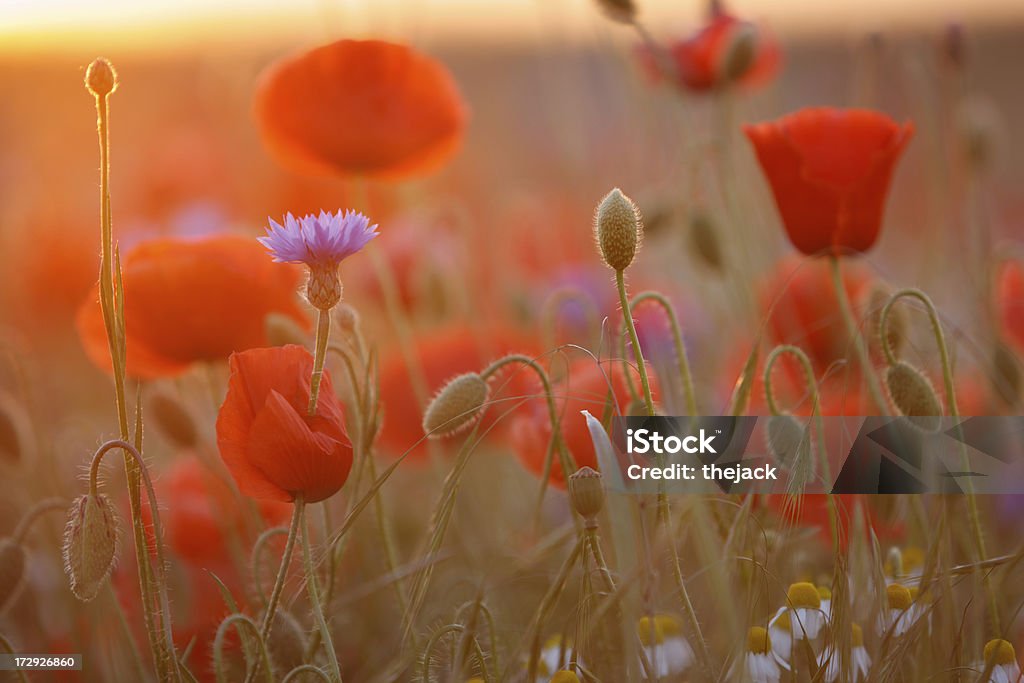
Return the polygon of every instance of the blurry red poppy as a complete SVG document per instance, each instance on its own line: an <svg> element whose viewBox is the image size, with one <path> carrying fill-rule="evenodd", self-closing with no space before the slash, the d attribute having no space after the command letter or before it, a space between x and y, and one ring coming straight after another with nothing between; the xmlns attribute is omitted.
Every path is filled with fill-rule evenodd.
<svg viewBox="0 0 1024 683"><path fill-rule="evenodd" d="M822 260L809 260L794 257L781 260L760 289L760 308L765 319L768 338L772 344L792 344L805 351L819 373L828 369L830 365L851 355L849 347L850 341L839 310L839 304L832 283L829 264ZM841 271L847 295L852 302L861 301L872 282L870 271L858 263L846 263ZM855 311L857 317L861 311Z"/></svg>
<svg viewBox="0 0 1024 683"><path fill-rule="evenodd" d="M346 481L352 462L352 448L346 433L342 408L334 393L329 373L324 373L315 416L307 415L313 358L306 348L291 345L281 347L253 349L233 354L229 359L230 373L227 395L217 418L217 440L221 455L242 493L257 499L292 501L300 494L306 502L318 502L335 494Z"/></svg>
<svg viewBox="0 0 1024 683"><path fill-rule="evenodd" d="M377 40L341 40L275 63L264 73L255 96L255 115L265 143L282 164L299 172L317 175L358 175L383 179L397 179L426 174L445 163L460 145L469 114L449 70L437 61L404 45Z"/></svg>
<svg viewBox="0 0 1024 683"><path fill-rule="evenodd" d="M510 353L522 353L532 358L537 355L537 342L515 329L500 324L475 327L462 323L456 323L418 334L414 342L420 365L426 377L428 392L438 391L449 379L466 372L479 372L490 362ZM400 348L396 343L382 354L380 365L380 397L383 408L383 424L377 443L381 449L397 456L416 446L409 457L423 456L427 451L422 426L422 408L415 391L413 381ZM524 367L514 365L490 379L491 401L498 401L485 411L479 433L484 434L502 415L515 406L518 397L525 397L534 388L529 378L532 371Z"/></svg>
<svg viewBox="0 0 1024 683"><path fill-rule="evenodd" d="M879 234L891 177L896 163L914 131L913 123L898 124L885 115L870 110L823 108L804 109L771 122L745 126L744 131L752 143L759 162L770 185L785 228L793 245L803 253L811 255L826 253L839 254L845 251L864 252L872 247Z"/></svg>
<svg viewBox="0 0 1024 683"><path fill-rule="evenodd" d="M638 406L639 412L630 412L631 397L621 361L610 361L599 365L591 359L582 359L571 363L567 376L553 386L553 390L561 421L560 425L563 438L578 467L588 466L599 470L589 431L580 410L589 410L597 419L602 419L608 399L612 401L612 415L643 414L643 405ZM539 475L543 473L548 443L551 437L551 427L546 401L540 389L536 387L533 392L537 397L531 400L526 412L514 420L511 434L513 445L520 460L529 471ZM550 483L562 489L565 485L565 478L556 454L551 471ZM633 385L640 391L639 375L634 366L629 366ZM656 402L658 395L656 379L651 375L651 388Z"/></svg>
<svg viewBox="0 0 1024 683"><path fill-rule="evenodd" d="M221 235L199 240L161 238L141 243L124 256L122 268L125 293L125 309L127 344L127 373L133 377L150 378L180 374L194 362L222 360L234 352L267 344L263 323L269 313L285 314L306 328L308 324L295 293L301 277L299 269L272 263L256 240L237 235ZM110 370L108 346L96 288L78 312L78 332L89 358L99 367Z"/></svg>
<svg viewBox="0 0 1024 683"><path fill-rule="evenodd" d="M665 74L668 65L660 65L658 59L647 46L638 49L642 67L655 79L667 78L675 80L679 87L698 92L708 91L733 82L750 86L763 84L776 75L781 62L781 51L777 42L754 25L722 12L713 17L708 24L691 36L668 45L667 53L673 73ZM751 54L743 59L731 53L735 50L748 50L740 42L752 41ZM733 65L729 65L730 57L738 61Z"/></svg>
<svg viewBox="0 0 1024 683"><path fill-rule="evenodd" d="M997 303L1002 330L1007 340L1016 346L1019 351L1024 349L1024 266L1018 261L1007 261L1002 266L998 274L997 289Z"/></svg>

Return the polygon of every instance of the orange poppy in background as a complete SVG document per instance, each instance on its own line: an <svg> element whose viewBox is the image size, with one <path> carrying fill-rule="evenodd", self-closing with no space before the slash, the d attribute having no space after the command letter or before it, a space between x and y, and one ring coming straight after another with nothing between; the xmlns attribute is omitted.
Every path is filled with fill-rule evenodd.
<svg viewBox="0 0 1024 683"><path fill-rule="evenodd" d="M255 116L265 144L283 165L298 172L315 175L361 176L393 180L423 175L443 165L460 146L468 116L467 108L450 72L439 62L407 46L379 40L341 40L274 63L264 72L255 94Z"/></svg>
<svg viewBox="0 0 1024 683"><path fill-rule="evenodd" d="M914 131L913 123L899 124L882 114L867 109L806 108L774 121L744 126L744 131L752 143L759 162L769 183L788 236L797 249L808 255L865 251L871 248L879 235L891 177L896 164Z"/></svg>
<svg viewBox="0 0 1024 683"><path fill-rule="evenodd" d="M427 390L433 394L455 376L467 372L479 372L490 362L510 353L520 353L532 358L538 355L538 342L510 326L498 324L475 327L460 322L441 327L419 333L414 341L415 351L427 382ZM400 347L395 344L382 353L379 374L383 421L377 444L384 451L397 456L412 448L409 458L427 454L422 425L422 408L414 387L413 380ZM479 428L481 434L487 432L503 414L514 407L520 398L527 396L534 389L530 379L532 371L521 365L512 365L490 378L492 404L484 414Z"/></svg>
<svg viewBox="0 0 1024 683"><path fill-rule="evenodd" d="M571 363L567 376L553 386L555 403L559 411L562 437L577 466L599 469L590 434L581 411L586 410L601 420L608 400L612 400L612 415L645 414L641 404L638 412L630 411L631 395L627 386L623 365L619 360L598 364L591 359L581 359ZM552 433L546 400L537 384L531 392L536 398L532 399L526 413L517 417L512 426L512 442L519 459L530 472L539 475L543 473L548 444ZM565 487L565 478L556 453L552 464L550 483L560 488ZM640 392L639 372L630 364L633 385ZM654 399L658 401L658 389L655 377L651 374L649 378Z"/></svg>
<svg viewBox="0 0 1024 683"><path fill-rule="evenodd" d="M335 494L347 479L352 463L352 448L346 432L342 407L334 392L329 373L324 372L315 415L307 415L313 359L309 351L296 344L280 347L253 349L233 354L229 359L230 373L227 395L219 412L216 426L218 447L223 460L243 493L254 498L290 502L300 494L307 503L319 502Z"/></svg>
<svg viewBox="0 0 1024 683"><path fill-rule="evenodd" d="M1024 265L1018 261L1007 261L1001 267L997 276L997 302L1000 324L1005 336L1019 351L1024 349Z"/></svg>
<svg viewBox="0 0 1024 683"><path fill-rule="evenodd" d="M272 263L262 246L252 239L238 235L219 235L202 239L162 238L140 243L124 257L122 267L125 292L125 318L127 341L127 373L137 378L153 378L183 373L195 362L224 360L233 352L266 345L264 322L269 313L285 314L307 329L308 323L295 293L302 277L299 269ZM78 310L78 332L89 358L99 367L109 371L111 366L97 287Z"/></svg>

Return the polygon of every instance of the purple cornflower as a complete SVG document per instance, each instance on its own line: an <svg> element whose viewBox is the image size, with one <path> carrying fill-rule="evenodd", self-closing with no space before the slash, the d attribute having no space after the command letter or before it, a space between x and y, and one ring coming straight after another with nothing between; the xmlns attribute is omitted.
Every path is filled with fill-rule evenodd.
<svg viewBox="0 0 1024 683"><path fill-rule="evenodd" d="M269 219L270 226L266 235L258 240L271 254L275 262L304 263L312 269L336 266L343 260L361 250L368 242L379 234L366 216L353 210L339 211L333 214L321 211L319 215L309 214L297 220L290 212L285 217L283 225Z"/></svg>

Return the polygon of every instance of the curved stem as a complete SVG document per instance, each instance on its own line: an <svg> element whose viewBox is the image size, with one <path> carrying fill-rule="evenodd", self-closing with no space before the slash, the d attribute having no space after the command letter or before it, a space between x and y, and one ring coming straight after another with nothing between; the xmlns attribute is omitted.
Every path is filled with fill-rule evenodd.
<svg viewBox="0 0 1024 683"><path fill-rule="evenodd" d="M640 303L650 300L661 306L668 318L673 338L677 359L680 369L680 378L685 395L686 407L689 415L694 416L698 415L698 410L688 358L679 323L674 307L662 293L654 291L645 291L635 296L630 305L630 314Z"/></svg>
<svg viewBox="0 0 1024 683"><path fill-rule="evenodd" d="M66 501L60 498L49 498L38 502L31 507L21 518L12 534L12 540L17 544L22 544L27 533L36 520L47 512L59 510L63 511L67 510L68 505Z"/></svg>
<svg viewBox="0 0 1024 683"><path fill-rule="evenodd" d="M873 370L867 348L859 331L852 311L852 307L842 279L839 257L835 255L829 255L833 285L846 330L857 356L858 363L865 378L871 398L881 414L887 414L888 408L879 381Z"/></svg>
<svg viewBox="0 0 1024 683"><path fill-rule="evenodd" d="M341 683L342 679L339 665L331 634L322 607L316 575L315 566L313 562L309 538L309 530L305 516L305 504L300 495L295 502L297 514L301 519L301 527L303 558L308 593L315 620L319 629L323 646L327 653L332 675L332 680L336 683Z"/></svg>
<svg viewBox="0 0 1024 683"><path fill-rule="evenodd" d="M296 677L304 673L309 673L318 676L320 679L329 683L331 679L322 670L315 666L307 664L303 664L293 669L282 679L281 683L288 683Z"/></svg>
<svg viewBox="0 0 1024 683"><path fill-rule="evenodd" d="M260 575L260 569L262 566L262 561L263 551L267 542L274 536L283 535L287 535L290 531L284 527L274 527L264 531L259 535L254 543L250 558L251 570L254 588L258 598L265 609L267 605L267 598L260 587L262 583Z"/></svg>
<svg viewBox="0 0 1024 683"><path fill-rule="evenodd" d="M648 415L653 416L655 411L645 363L634 323L632 319L630 305L627 297L623 270L616 270L616 285L619 295L623 319L629 333L640 377L645 405Z"/></svg>
<svg viewBox="0 0 1024 683"><path fill-rule="evenodd" d="M313 417L316 413L318 398L329 339L331 318L330 311L320 309L318 313L318 319L313 371L311 378L311 388L307 414Z"/></svg>
<svg viewBox="0 0 1024 683"><path fill-rule="evenodd" d="M218 683L223 683L227 681L223 657L223 647L228 627L235 625L241 633L242 625L252 630L255 635L259 649L260 661L247 665L247 668L253 676L262 663L264 671L264 677L267 683L274 683L273 675L265 640L262 636L259 629L251 618L243 614L238 613L227 616L220 624L215 635L213 647L215 670Z"/></svg>

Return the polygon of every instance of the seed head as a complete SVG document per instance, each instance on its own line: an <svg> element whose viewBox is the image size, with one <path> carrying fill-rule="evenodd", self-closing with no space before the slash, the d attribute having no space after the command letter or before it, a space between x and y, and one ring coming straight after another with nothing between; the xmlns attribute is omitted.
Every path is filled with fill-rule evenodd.
<svg viewBox="0 0 1024 683"><path fill-rule="evenodd" d="M453 378L438 392L425 411L422 424L425 434L432 438L437 438L454 434L472 425L481 415L485 404L489 396L489 385L478 373L467 373Z"/></svg>
<svg viewBox="0 0 1024 683"><path fill-rule="evenodd" d="M23 546L10 538L2 538L0 542L0 615L4 612L17 594L22 584L26 559Z"/></svg>
<svg viewBox="0 0 1024 683"><path fill-rule="evenodd" d="M97 595L113 566L117 550L118 522L112 505L106 495L89 493L80 497L70 507L65 533L63 552L66 573L69 579L72 592L81 600L87 602Z"/></svg>
<svg viewBox="0 0 1024 683"><path fill-rule="evenodd" d="M1016 663L1016 656L1014 648L1012 644L1006 640L1000 639L994 639L985 644L984 651L984 657L985 663L994 662L995 666L1006 665L1010 665Z"/></svg>
<svg viewBox="0 0 1024 683"><path fill-rule="evenodd" d="M890 584L887 588L886 592L887 596L887 604L890 609L899 610L906 610L912 605L913 599L909 590L904 586L900 584Z"/></svg>
<svg viewBox="0 0 1024 683"><path fill-rule="evenodd" d="M819 609L821 604L818 591L814 584L809 582L800 582L791 584L787 592L787 599L791 608L798 609L798 608Z"/></svg>
<svg viewBox="0 0 1024 683"><path fill-rule="evenodd" d="M595 232L602 257L608 266L617 271L624 271L633 261L642 231L642 221L639 210L635 203L615 187L602 200L598 206L595 216Z"/></svg>
<svg viewBox="0 0 1024 683"><path fill-rule="evenodd" d="M91 63L87 69L85 79L85 85L90 92L97 97L102 97L110 94L117 88L118 82L116 72L110 62L104 58L97 58Z"/></svg>
<svg viewBox="0 0 1024 683"><path fill-rule="evenodd" d="M899 361L886 370L885 380L892 402L900 413L908 418L910 422L924 431L933 432L939 430L942 407L930 381L918 370L904 361Z"/></svg>
<svg viewBox="0 0 1024 683"><path fill-rule="evenodd" d="M164 434L175 447L185 449L195 448L199 444L198 430L193 417L184 404L176 397L166 391L158 390L149 395L148 413L160 432Z"/></svg>
<svg viewBox="0 0 1024 683"><path fill-rule="evenodd" d="M601 473L588 466L584 466L571 475L568 480L568 486L571 503L578 514L585 519L589 520L595 518L602 510L605 498L603 479Z"/></svg>
<svg viewBox="0 0 1024 683"><path fill-rule="evenodd" d="M757 626L749 628L748 635L748 651L757 654L766 654L770 652L771 648L770 638L767 629Z"/></svg>

